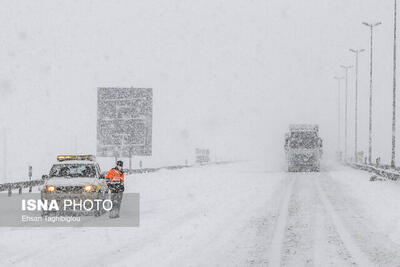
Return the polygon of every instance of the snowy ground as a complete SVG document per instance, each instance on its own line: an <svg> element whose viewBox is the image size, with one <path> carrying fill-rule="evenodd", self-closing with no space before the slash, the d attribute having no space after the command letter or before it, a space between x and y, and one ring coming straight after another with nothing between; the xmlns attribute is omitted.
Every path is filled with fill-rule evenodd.
<svg viewBox="0 0 400 267"><path fill-rule="evenodd" d="M384 181L370 182L368 173L343 167L327 168L320 173L289 173L258 163L245 162L236 164L218 165L169 171L165 170L156 173L136 175L127 178L128 191L141 193L141 215L140 228L0 228L0 266L217 266L400 266L400 183Z"/></svg>

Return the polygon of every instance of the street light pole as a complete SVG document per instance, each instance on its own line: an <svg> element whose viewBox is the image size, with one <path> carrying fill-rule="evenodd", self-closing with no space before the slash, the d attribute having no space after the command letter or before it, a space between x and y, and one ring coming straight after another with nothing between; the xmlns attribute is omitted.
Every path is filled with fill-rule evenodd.
<svg viewBox="0 0 400 267"><path fill-rule="evenodd" d="M364 22L363 21L363 25L368 26L370 29L370 87L369 108L369 140L368 159L368 163L371 164L372 160L371 161L372 153L372 89L373 59L373 28L381 24L381 22L376 22L378 23L371 24Z"/></svg>
<svg viewBox="0 0 400 267"><path fill-rule="evenodd" d="M7 129L4 125L3 128L3 170L4 182L6 182L9 177L7 175L7 141Z"/></svg>
<svg viewBox="0 0 400 267"><path fill-rule="evenodd" d="M344 79L344 77L339 77L335 76L334 79L337 80L338 86L337 90L338 94L337 93L338 105L338 138L337 142L338 148L337 147L338 155L338 159L340 155L341 145L341 140L340 135L341 137L341 133L340 112L340 81Z"/></svg>
<svg viewBox="0 0 400 267"><path fill-rule="evenodd" d="M392 148L391 163L391 167L395 168L395 157L396 137L395 138L396 130L396 67L397 63L396 60L397 32L397 0L395 0L394 3L394 41L393 62L393 89L392 110Z"/></svg>
<svg viewBox="0 0 400 267"><path fill-rule="evenodd" d="M348 70L354 66L347 66L341 65L341 69L342 67L345 71L345 126L345 146L344 161L347 162L347 136L348 138L347 129L348 111Z"/></svg>
<svg viewBox="0 0 400 267"><path fill-rule="evenodd" d="M365 50L363 49L350 49L351 52L355 53L356 57L355 61L355 73L356 77L355 82L355 137L354 154L354 158L357 163L358 159L358 155L357 157L358 151L358 65L359 53L363 52Z"/></svg>

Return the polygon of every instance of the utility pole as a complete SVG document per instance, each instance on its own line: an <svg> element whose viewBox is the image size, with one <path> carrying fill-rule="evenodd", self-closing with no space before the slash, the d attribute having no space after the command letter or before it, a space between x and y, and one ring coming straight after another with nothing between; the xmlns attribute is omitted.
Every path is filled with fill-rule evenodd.
<svg viewBox="0 0 400 267"><path fill-rule="evenodd" d="M6 127L3 127L3 160L3 169L4 181L7 181L8 177L7 176L7 131Z"/></svg>
<svg viewBox="0 0 400 267"><path fill-rule="evenodd" d="M338 137L337 144L337 148L338 158L340 158L341 144L341 131L340 114L340 82L345 78L343 77L339 77L335 76L334 79L337 80L338 87L337 89L338 111L338 134L337 139Z"/></svg>
<svg viewBox="0 0 400 267"><path fill-rule="evenodd" d="M378 22L373 24L368 24L370 23L363 22L363 25L368 26L370 29L370 86L369 107L369 138L368 159L368 163L371 164L372 162L371 158L372 156L372 88L373 66L373 28L380 25L381 23L382 22Z"/></svg>
<svg viewBox="0 0 400 267"><path fill-rule="evenodd" d="M347 129L348 111L348 70L354 66L350 66L341 65L341 69L342 67L345 71L345 128L345 149L344 158L344 162L347 162L347 143L348 133Z"/></svg>
<svg viewBox="0 0 400 267"><path fill-rule="evenodd" d="M356 75L355 82L355 139L354 152L354 156L355 162L358 162L358 116L358 65L359 53L363 52L365 50L363 49L350 49L350 53L351 52L355 53L356 56L355 61L355 77Z"/></svg>
<svg viewBox="0 0 400 267"><path fill-rule="evenodd" d="M392 110L392 148L391 163L391 167L395 168L395 160L396 138L396 87L396 70L397 64L396 60L397 34L397 0L395 0L394 3L394 39L393 60L393 89Z"/></svg>

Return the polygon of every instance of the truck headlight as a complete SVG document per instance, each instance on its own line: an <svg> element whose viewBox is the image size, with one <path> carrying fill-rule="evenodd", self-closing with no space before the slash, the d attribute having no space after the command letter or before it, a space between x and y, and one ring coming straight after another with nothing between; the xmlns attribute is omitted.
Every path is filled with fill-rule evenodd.
<svg viewBox="0 0 400 267"><path fill-rule="evenodd" d="M83 188L84 192L88 192L86 193L93 192L95 188L95 187L91 185L85 185Z"/></svg>
<svg viewBox="0 0 400 267"><path fill-rule="evenodd" d="M49 186L47 186L46 189L47 192L52 193L55 191L55 186L51 185Z"/></svg>

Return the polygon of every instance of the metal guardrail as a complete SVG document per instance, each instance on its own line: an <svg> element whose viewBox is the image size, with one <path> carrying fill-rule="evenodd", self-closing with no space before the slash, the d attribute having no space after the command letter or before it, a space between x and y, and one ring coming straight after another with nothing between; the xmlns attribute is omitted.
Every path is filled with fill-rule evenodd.
<svg viewBox="0 0 400 267"><path fill-rule="evenodd" d="M125 173L129 174L136 173L146 173L155 172L163 169L172 170L185 168L189 168L197 166L210 165L217 164L215 165L222 164L226 164L234 162L232 161L219 161L217 162L209 162L208 164L196 165L177 165L169 166L154 168L150 168L132 169L125 169Z"/></svg>
<svg viewBox="0 0 400 267"><path fill-rule="evenodd" d="M32 187L37 186L44 184L45 180L41 179L42 180L33 180L20 182L0 184L0 192L4 191L8 191L8 195L11 196L13 190L18 188L19 194L22 194L22 189L25 188L29 188L29 192L32 192ZM152 168L130 169L126 169L125 172L127 174L143 173L147 173L156 172L162 169L172 170L193 167L198 165L174 165L172 166L168 166L156 168ZM220 161L222 162L218 162L208 163L211 164L221 164L232 163L229 161Z"/></svg>
<svg viewBox="0 0 400 267"><path fill-rule="evenodd" d="M154 168L150 168L132 169L125 169L125 173L127 174L142 173L147 173L156 172L162 169L165 169L170 170L186 168L192 167L195 165L173 165L175 166L170 166Z"/></svg>
<svg viewBox="0 0 400 267"><path fill-rule="evenodd" d="M14 189L18 189L20 194L22 193L22 189L25 188L29 188L29 192L32 192L32 187L42 185L44 182L44 180L30 180L32 181L27 181L11 183L0 184L0 192L9 190L8 191L8 193L9 197L12 193L13 188Z"/></svg>
<svg viewBox="0 0 400 267"><path fill-rule="evenodd" d="M400 180L400 171L392 169L388 166L377 166L364 164L356 163L349 163L348 165L354 168L374 173L388 179L396 181L396 180Z"/></svg>

